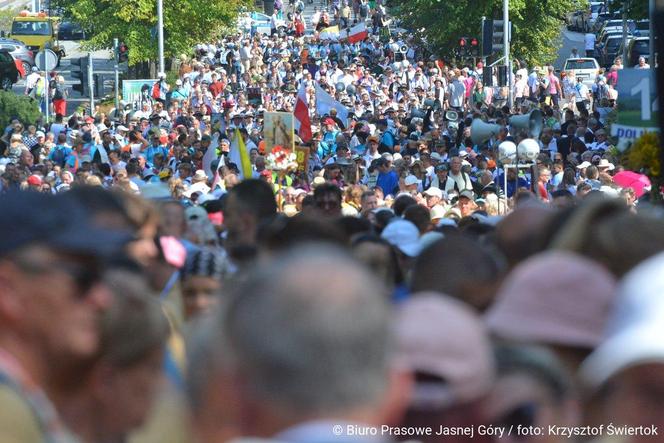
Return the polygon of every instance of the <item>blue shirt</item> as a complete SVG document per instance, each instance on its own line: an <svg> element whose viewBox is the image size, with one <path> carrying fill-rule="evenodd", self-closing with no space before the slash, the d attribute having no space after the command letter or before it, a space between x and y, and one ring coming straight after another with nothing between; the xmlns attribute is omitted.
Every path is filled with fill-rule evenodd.
<svg viewBox="0 0 664 443"><path fill-rule="evenodd" d="M163 154L165 158L168 158L168 151L165 147L159 146L150 146L142 153L145 157L148 164L153 165L154 157L155 155L159 153Z"/></svg>
<svg viewBox="0 0 664 443"><path fill-rule="evenodd" d="M504 189L505 185L505 177L503 172L498 176L497 182L500 187L506 194L508 198L513 196L519 188L530 188L530 181L523 177L519 176L517 181L508 179L507 184L507 190Z"/></svg>
<svg viewBox="0 0 664 443"><path fill-rule="evenodd" d="M398 188L399 184L399 178L398 174L394 171L390 171L386 173L379 173L377 179L376 186L381 188L385 196L389 195L393 195Z"/></svg>
<svg viewBox="0 0 664 443"><path fill-rule="evenodd" d="M385 131L382 136L379 143L384 145L392 150L395 144L395 140L394 136L390 131Z"/></svg>

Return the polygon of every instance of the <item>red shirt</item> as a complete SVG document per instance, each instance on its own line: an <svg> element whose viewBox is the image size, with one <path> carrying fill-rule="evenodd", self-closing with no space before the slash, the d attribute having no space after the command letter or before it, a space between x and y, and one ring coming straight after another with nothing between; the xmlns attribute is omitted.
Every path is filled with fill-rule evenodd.
<svg viewBox="0 0 664 443"><path fill-rule="evenodd" d="M215 98L221 93L222 93L225 88L225 84L223 82L219 81L214 81L209 87L209 89L212 94Z"/></svg>

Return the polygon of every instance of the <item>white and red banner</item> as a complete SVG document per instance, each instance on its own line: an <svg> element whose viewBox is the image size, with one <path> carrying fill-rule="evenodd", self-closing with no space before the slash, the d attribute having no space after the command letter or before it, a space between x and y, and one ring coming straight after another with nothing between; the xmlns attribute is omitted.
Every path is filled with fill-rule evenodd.
<svg viewBox="0 0 664 443"><path fill-rule="evenodd" d="M309 113L308 100L306 94L306 87L305 82L302 82L298 92L295 108L293 113L295 118L295 128L298 132L298 135L303 142L308 142L312 137L311 123Z"/></svg>
<svg viewBox="0 0 664 443"><path fill-rule="evenodd" d="M362 41L368 37L368 31L364 22L361 22L350 29L349 35L348 36L348 40L350 43L354 43Z"/></svg>

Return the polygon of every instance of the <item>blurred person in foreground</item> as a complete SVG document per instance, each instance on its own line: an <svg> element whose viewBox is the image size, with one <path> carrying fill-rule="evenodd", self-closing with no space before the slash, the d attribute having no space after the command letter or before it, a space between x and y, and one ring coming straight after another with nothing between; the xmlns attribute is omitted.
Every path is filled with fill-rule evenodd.
<svg viewBox="0 0 664 443"><path fill-rule="evenodd" d="M499 339L518 344L537 344L546 346L555 353L570 373L575 374L580 364L600 342L615 297L616 281L610 272L599 263L577 254L565 251L547 251L532 256L514 268L506 277L498 291L494 302L486 313L485 320L492 335Z"/></svg>
<svg viewBox="0 0 664 443"><path fill-rule="evenodd" d="M191 350L189 386L195 430L201 442L224 441L237 437L253 437L277 441L310 443L340 441L385 441L380 438L353 435L354 426L379 426L399 419L404 406L408 381L392 368L390 360L390 311L384 287L364 268L347 255L332 247L309 247L296 249L256 269L239 285L219 312L197 333Z"/></svg>
<svg viewBox="0 0 664 443"><path fill-rule="evenodd" d="M8 443L27 443L49 441L65 442L74 441L53 405L62 397L66 397L71 369L98 352L100 343L99 317L112 301L112 294L101 278L103 260L119 254L127 238L117 231L96 229L88 220L86 212L71 201L45 194L13 192L0 196L0 229L5 233L0 242L0 441Z"/></svg>
<svg viewBox="0 0 664 443"><path fill-rule="evenodd" d="M423 292L414 294L399 307L395 324L397 337L396 358L402 368L412 373L414 386L408 400L408 408L400 427L432 427L434 435L415 437L420 441L428 443L439 442L487 442L486 436L467 433L467 430L486 423L483 408L495 377L493 358L488 333L480 318L469 305L443 294L435 292ZM439 428L447 430L447 434L437 435ZM399 440L408 440L412 437L400 437Z"/></svg>
<svg viewBox="0 0 664 443"><path fill-rule="evenodd" d="M139 274L124 270L113 270L104 277L114 294L111 304L101 317L101 345L96 355L80 366L73 389L59 407L64 418L83 442L120 442L133 430L144 424L151 411L156 392L162 381L162 365L164 349L169 332L169 325L156 297L152 294L144 278Z"/></svg>
<svg viewBox="0 0 664 443"><path fill-rule="evenodd" d="M626 275L619 286L617 298L601 343L582 365L580 375L585 385L588 397L587 422L594 425L605 425L604 437L596 440L602 442L635 443L661 441L664 428L664 340L664 253L660 253L643 262ZM623 433L610 439L605 437L610 433ZM626 434L629 429L632 435Z"/></svg>
<svg viewBox="0 0 664 443"><path fill-rule="evenodd" d="M492 425L513 430L499 437L494 435L494 443L527 443L531 442L546 443L561 443L570 441L567 435L561 435L551 430L550 426L571 427L580 425L580 409L577 392L574 387L570 374L552 352L542 347L506 344L500 344L495 347L497 377L486 403L486 414ZM534 426L544 430L539 436L516 432L519 427L529 429Z"/></svg>

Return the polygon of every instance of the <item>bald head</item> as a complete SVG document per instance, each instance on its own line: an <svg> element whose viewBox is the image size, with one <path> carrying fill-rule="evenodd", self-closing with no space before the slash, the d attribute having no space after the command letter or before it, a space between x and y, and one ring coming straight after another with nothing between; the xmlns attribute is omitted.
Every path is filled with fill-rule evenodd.
<svg viewBox="0 0 664 443"><path fill-rule="evenodd" d="M370 273L346 254L332 247L310 246L297 249L256 270L239 286L215 323L216 333L209 338L209 351L214 353L221 335L231 351L234 372L241 373L254 399L265 407L296 418L333 416L351 410L370 407L379 401L387 386L390 311L385 289ZM219 356L227 364L229 357L227 353Z"/></svg>

